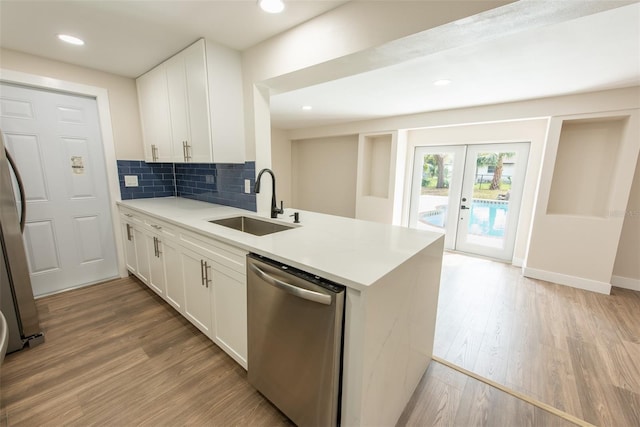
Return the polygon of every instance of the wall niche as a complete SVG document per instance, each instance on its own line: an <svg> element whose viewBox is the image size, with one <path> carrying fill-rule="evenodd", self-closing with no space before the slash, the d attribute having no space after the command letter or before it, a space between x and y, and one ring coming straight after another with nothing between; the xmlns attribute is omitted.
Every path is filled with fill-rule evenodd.
<svg viewBox="0 0 640 427"><path fill-rule="evenodd" d="M565 120L562 124L546 213L550 215L569 215L606 218L611 210L611 193L615 191L614 184L615 170L618 165L621 144L628 117L609 117L594 119Z"/></svg>

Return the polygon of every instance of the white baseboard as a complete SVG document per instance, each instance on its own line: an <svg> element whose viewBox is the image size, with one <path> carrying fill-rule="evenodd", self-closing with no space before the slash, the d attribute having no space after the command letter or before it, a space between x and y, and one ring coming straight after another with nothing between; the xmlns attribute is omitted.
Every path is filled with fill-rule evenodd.
<svg viewBox="0 0 640 427"><path fill-rule="evenodd" d="M538 279L550 282L590 291L609 295L611 290L611 285L610 283L591 280L559 273L542 270L527 267L523 267L523 275L527 277Z"/></svg>
<svg viewBox="0 0 640 427"><path fill-rule="evenodd" d="M636 291L640 291L640 279L636 279L619 276L612 276L611 283L614 286L627 289Z"/></svg>
<svg viewBox="0 0 640 427"><path fill-rule="evenodd" d="M516 267L523 267L524 264L524 260L519 258L513 258L512 261L512 265Z"/></svg>

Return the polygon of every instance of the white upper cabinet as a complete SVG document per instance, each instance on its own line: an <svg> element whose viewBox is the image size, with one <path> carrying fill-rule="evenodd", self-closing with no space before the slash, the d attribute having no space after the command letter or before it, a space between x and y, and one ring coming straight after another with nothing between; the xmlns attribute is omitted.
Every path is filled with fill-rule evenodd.
<svg viewBox="0 0 640 427"><path fill-rule="evenodd" d="M144 145L145 160L149 162L172 162L172 142L168 91L165 64L161 64L140 77L136 80Z"/></svg>
<svg viewBox="0 0 640 427"><path fill-rule="evenodd" d="M201 163L241 163L245 162L244 122L241 60L238 52L201 39L195 43L137 79L137 83L145 151L145 161L150 162Z"/></svg>

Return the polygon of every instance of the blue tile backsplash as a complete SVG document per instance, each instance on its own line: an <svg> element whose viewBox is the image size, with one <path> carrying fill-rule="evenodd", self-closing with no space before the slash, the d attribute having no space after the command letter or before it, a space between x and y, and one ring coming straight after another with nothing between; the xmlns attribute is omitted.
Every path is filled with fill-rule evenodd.
<svg viewBox="0 0 640 427"><path fill-rule="evenodd" d="M173 165L172 163L147 163L137 160L117 160L121 196L122 200L131 199L175 196L175 187ZM125 187L124 180L124 175L137 175L138 179L138 187Z"/></svg>
<svg viewBox="0 0 640 427"><path fill-rule="evenodd" d="M177 196L256 211L256 198L253 190L255 179L255 162L247 162L243 164L198 164L148 163L136 160L117 160L121 195L122 199L131 199L157 197ZM124 175L137 175L139 187L124 187ZM244 179L249 179L251 184L251 194L244 194Z"/></svg>

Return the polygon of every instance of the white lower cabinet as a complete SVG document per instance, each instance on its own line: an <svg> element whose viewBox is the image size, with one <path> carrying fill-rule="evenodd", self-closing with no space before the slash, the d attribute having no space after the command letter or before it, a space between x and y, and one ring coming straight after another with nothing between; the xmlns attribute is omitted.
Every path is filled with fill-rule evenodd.
<svg viewBox="0 0 640 427"><path fill-rule="evenodd" d="M134 225L133 234L135 242L135 250L137 261L137 275L145 284L149 285L149 275L150 271L149 264L149 256L146 243L146 237L144 231Z"/></svg>
<svg viewBox="0 0 640 427"><path fill-rule="evenodd" d="M125 218L121 217L121 224L123 236L125 257L125 261L127 269L134 274L138 273L137 272L137 263L135 243L133 229L133 225Z"/></svg>
<svg viewBox="0 0 640 427"><path fill-rule="evenodd" d="M214 341L246 369L247 365L247 308L246 285L246 275L218 264L212 269L213 281L212 307L214 328L215 334Z"/></svg>
<svg viewBox="0 0 640 427"><path fill-rule="evenodd" d="M160 296L164 296L166 287L165 262L163 246L161 238L154 234L148 233L144 233L146 245L146 250L149 261L149 272L147 285Z"/></svg>
<svg viewBox="0 0 640 427"><path fill-rule="evenodd" d="M127 268L242 366L247 369L247 314L245 257L247 252L222 242L162 222L137 212L121 209L121 223L125 246L125 256Z"/></svg>
<svg viewBox="0 0 640 427"><path fill-rule="evenodd" d="M194 325L209 337L212 337L211 295L212 291L211 282L209 278L211 273L210 265L211 261L195 252L182 248L180 255L182 262L183 274L185 293L185 307L184 314Z"/></svg>
<svg viewBox="0 0 640 427"><path fill-rule="evenodd" d="M166 285L165 300L179 312L185 316L185 290L182 272L182 262L180 254L180 247L174 242L168 239L164 239L161 243L165 272Z"/></svg>

